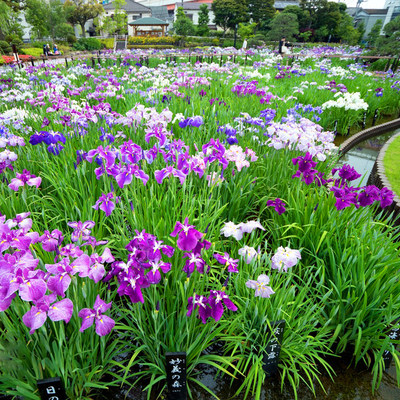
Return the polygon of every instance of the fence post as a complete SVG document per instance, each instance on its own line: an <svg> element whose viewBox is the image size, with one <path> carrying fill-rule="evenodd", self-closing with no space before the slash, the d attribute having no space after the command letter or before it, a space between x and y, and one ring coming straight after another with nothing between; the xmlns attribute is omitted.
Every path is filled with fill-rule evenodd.
<svg viewBox="0 0 400 400"><path fill-rule="evenodd" d="M33 66L34 66L34 62L33 57L30 58L31 64Z"/></svg>
<svg viewBox="0 0 400 400"><path fill-rule="evenodd" d="M378 115L378 109L376 109L373 117L372 126L375 126Z"/></svg>
<svg viewBox="0 0 400 400"><path fill-rule="evenodd" d="M68 68L68 64L66 56L65 59L66 68Z"/></svg>

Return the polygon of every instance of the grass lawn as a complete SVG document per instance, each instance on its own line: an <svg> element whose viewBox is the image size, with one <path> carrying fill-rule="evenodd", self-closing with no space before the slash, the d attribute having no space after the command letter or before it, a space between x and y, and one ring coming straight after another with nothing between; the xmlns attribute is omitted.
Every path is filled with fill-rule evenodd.
<svg viewBox="0 0 400 400"><path fill-rule="evenodd" d="M400 137L397 137L389 146L388 150L386 152L384 159L385 174L390 182L392 187L396 194L400 196Z"/></svg>

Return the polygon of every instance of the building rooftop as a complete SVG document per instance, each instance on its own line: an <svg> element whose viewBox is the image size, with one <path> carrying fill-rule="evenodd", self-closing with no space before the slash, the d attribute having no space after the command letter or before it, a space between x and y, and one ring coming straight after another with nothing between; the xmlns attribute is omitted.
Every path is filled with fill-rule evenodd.
<svg viewBox="0 0 400 400"><path fill-rule="evenodd" d="M131 25L146 25L150 26L163 25L169 25L169 23L157 18L153 17L144 17L146 18L141 18L128 24Z"/></svg>
<svg viewBox="0 0 400 400"><path fill-rule="evenodd" d="M123 9L128 13L151 13L151 9L140 4L132 0L126 0L126 4L122 5L122 9ZM108 11L116 9L112 1L108 3L103 5L104 10Z"/></svg>

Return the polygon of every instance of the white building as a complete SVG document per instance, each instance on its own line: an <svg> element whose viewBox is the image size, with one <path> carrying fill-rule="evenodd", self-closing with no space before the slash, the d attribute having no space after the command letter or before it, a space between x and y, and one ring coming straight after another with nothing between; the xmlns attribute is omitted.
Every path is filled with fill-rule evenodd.
<svg viewBox="0 0 400 400"><path fill-rule="evenodd" d="M125 0L126 4L121 7L126 12L128 21L127 20L128 26L128 35L131 36L133 35L133 27L129 25L129 23L141 18L151 17L151 9L142 4L139 3L132 0ZM107 0L103 2L103 7L105 11L101 17L113 17L115 8L112 1Z"/></svg>

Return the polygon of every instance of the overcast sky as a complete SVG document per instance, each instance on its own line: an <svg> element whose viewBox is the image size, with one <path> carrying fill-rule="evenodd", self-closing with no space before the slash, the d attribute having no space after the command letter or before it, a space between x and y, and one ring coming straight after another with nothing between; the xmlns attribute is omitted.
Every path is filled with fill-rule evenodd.
<svg viewBox="0 0 400 400"><path fill-rule="evenodd" d="M372 9L379 8L383 8L385 3L385 0L368 0L364 2L361 5L362 8L367 8ZM355 7L357 2L357 0L345 0L344 2L346 3L348 7Z"/></svg>

